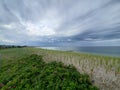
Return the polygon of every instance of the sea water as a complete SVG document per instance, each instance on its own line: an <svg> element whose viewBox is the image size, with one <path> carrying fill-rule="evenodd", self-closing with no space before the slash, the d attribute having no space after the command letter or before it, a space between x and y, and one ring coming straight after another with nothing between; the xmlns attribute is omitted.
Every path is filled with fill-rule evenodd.
<svg viewBox="0 0 120 90"><path fill-rule="evenodd" d="M84 47L38 47L41 48L53 50L57 50L68 51L79 52L88 53L100 55L109 56L113 56L120 57L120 46L88 46Z"/></svg>

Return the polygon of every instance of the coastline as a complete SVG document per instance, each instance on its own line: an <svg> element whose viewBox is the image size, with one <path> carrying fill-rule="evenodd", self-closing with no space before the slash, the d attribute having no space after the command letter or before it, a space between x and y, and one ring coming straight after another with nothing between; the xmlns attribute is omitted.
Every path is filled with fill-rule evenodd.
<svg viewBox="0 0 120 90"><path fill-rule="evenodd" d="M48 50L59 51L72 52L74 53L87 54L95 56L93 55L98 56L99 56L102 57L100 56L105 57L118 58L120 58L120 55L115 55L107 54L103 54L92 52L79 51L71 50L66 50L60 49L56 49L53 47L35 47L33 48L38 48ZM58 48L59 48L59 47L58 46Z"/></svg>

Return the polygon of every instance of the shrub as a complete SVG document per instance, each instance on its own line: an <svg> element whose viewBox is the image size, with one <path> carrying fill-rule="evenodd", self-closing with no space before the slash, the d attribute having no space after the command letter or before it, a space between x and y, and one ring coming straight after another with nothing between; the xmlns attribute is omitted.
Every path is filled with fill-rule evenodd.
<svg viewBox="0 0 120 90"><path fill-rule="evenodd" d="M33 54L31 56L10 62L9 62L4 66L1 68L3 69L1 73L0 74L0 86L1 90L11 90L9 89L16 90L98 90L98 88L92 85L92 84L90 81L89 76L85 74L85 75L79 73L76 69L76 68L70 65L71 66L65 66L63 63L59 62L60 63L56 62L46 63L42 60L42 56L40 56Z"/></svg>

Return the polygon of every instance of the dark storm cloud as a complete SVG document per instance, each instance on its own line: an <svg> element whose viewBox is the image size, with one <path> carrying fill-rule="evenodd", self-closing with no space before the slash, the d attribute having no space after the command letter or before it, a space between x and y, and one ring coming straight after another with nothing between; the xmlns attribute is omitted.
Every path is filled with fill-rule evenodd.
<svg viewBox="0 0 120 90"><path fill-rule="evenodd" d="M89 45L100 45L98 44L105 45L120 45L120 0L0 0L0 44L18 44L39 45Z"/></svg>

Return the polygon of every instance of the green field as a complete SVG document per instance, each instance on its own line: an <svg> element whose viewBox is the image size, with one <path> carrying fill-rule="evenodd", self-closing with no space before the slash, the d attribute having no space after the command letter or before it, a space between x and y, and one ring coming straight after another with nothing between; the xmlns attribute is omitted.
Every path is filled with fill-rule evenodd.
<svg viewBox="0 0 120 90"><path fill-rule="evenodd" d="M31 47L27 47L25 48L15 48L0 50L0 61L1 66L5 65L6 63L11 62L11 60L16 62L18 60L22 58L24 58L31 55L32 54L42 55L43 57L43 59L46 63L54 61L61 62L65 64L67 67L67 65L71 65L75 66L78 71L83 74L85 74L87 73L92 81L95 83L92 83L102 90L119 90L120 86L120 67L120 58L110 57L94 55L80 53L76 53L67 51L58 51L42 49L38 48ZM72 90L74 90L73 88ZM2 68L1 69L2 71Z"/></svg>

